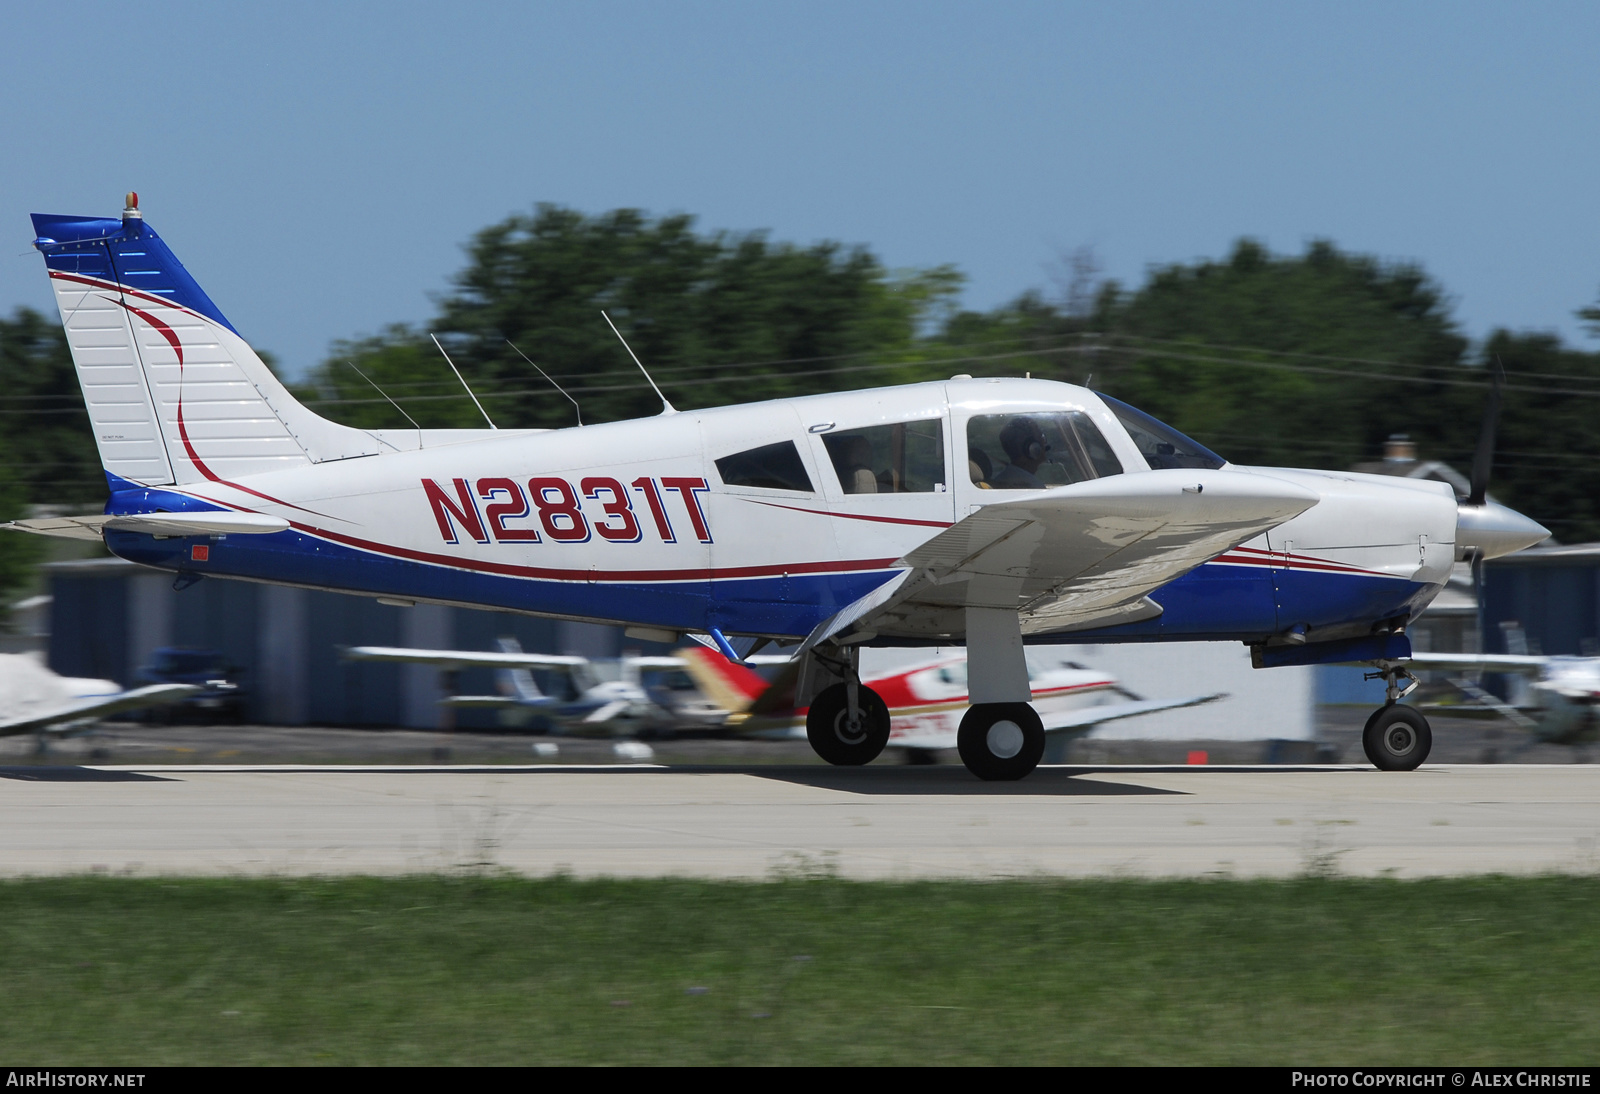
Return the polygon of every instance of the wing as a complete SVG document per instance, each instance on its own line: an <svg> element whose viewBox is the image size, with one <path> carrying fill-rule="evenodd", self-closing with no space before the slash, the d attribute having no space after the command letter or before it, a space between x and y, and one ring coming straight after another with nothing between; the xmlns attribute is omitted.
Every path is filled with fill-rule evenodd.
<svg viewBox="0 0 1600 1094"><path fill-rule="evenodd" d="M0 723L0 735L11 735L52 728L133 709L170 704L203 689L197 686L180 684L156 684L111 696L86 698L71 701L45 712L33 714Z"/></svg>
<svg viewBox="0 0 1600 1094"><path fill-rule="evenodd" d="M623 664L645 670L656 669L681 669L685 667L683 659L679 657L670 655L664 656L652 655L648 656L633 656L621 658Z"/></svg>
<svg viewBox="0 0 1600 1094"><path fill-rule="evenodd" d="M1164 710L1198 706L1228 698L1227 692L1208 695L1168 700L1142 700L1064 711L1042 717L1046 733L1050 734L1089 729L1104 723Z"/></svg>
<svg viewBox="0 0 1600 1094"><path fill-rule="evenodd" d="M837 634L853 632L922 638L955 638L965 633L964 609L972 606L1018 610L1024 636L1151 618L1161 609L1147 594L1227 550L1313 507L1319 495L1294 484L1257 473L1185 469L1130 473L1057 488L986 505L908 553L900 562L905 572L822 623L807 639L806 649Z"/></svg>
<svg viewBox="0 0 1600 1094"><path fill-rule="evenodd" d="M1532 655L1422 653L1414 655L1403 663L1406 668L1421 670L1437 670L1457 672L1482 672L1520 674L1539 676L1549 662L1549 657Z"/></svg>
<svg viewBox="0 0 1600 1094"><path fill-rule="evenodd" d="M535 653L415 649L409 648L364 646L345 648L341 653L346 660L431 664L444 668L479 666L499 668L570 668L588 663L588 659L580 656L539 654Z"/></svg>

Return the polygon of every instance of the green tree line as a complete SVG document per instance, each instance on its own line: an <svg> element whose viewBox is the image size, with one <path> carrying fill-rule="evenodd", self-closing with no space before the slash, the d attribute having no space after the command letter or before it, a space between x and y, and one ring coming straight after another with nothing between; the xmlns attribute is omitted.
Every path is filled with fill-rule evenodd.
<svg viewBox="0 0 1600 1094"><path fill-rule="evenodd" d="M1600 538L1600 356L1548 334L1497 330L1477 348L1462 333L1443 288L1416 265L1387 263L1318 240L1297 255L1278 255L1245 238L1224 258L1153 268L1136 288L1098 280L1081 267L1069 291L1054 297L1035 291L993 311L958 310L962 276L953 266L895 272L865 247L774 242L763 234L703 233L689 216L652 217L632 209L589 216L551 205L482 229L432 321L335 344L327 360L294 386L299 397L330 418L364 427L476 426L483 420L433 343L436 335L498 426L560 428L576 421L573 407L534 366L574 396L587 423L654 414L660 402L600 313L606 311L671 401L681 409L974 374L1022 375L1084 382L1147 409L1239 463L1338 468L1377 458L1387 435L1407 432L1423 456L1468 468L1487 394L1487 362L1498 357L1509 377L1492 490L1572 542ZM9 517L27 504L94 504L105 497L104 483L59 324L26 308L0 321L0 381L4 386L0 510ZM0 538L0 584L32 557L22 536ZM1600 302L1578 313L1600 338Z"/></svg>

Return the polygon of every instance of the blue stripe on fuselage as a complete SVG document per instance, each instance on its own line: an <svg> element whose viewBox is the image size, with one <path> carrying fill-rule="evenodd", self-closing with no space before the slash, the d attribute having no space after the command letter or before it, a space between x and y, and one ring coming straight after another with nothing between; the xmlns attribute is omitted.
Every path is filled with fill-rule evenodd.
<svg viewBox="0 0 1600 1094"><path fill-rule="evenodd" d="M114 554L144 565L196 574L243 578L338 591L448 602L506 610L682 629L708 629L713 626L728 631L804 636L822 620L893 577L895 570L712 580L572 582L504 576L396 558L353 548L292 530L268 535L158 539L138 533L107 531L106 542ZM207 544L209 557L203 562L190 561L192 545Z"/></svg>
<svg viewBox="0 0 1600 1094"><path fill-rule="evenodd" d="M575 582L498 575L387 556L293 530L269 535L160 539L136 533L108 532L106 540L113 554L163 569L370 594L441 601L539 614L581 617L663 627L804 636L825 618L892 578L894 570L677 581ZM1384 620L1409 613L1432 586L1383 576L1208 563L1150 594L1164 613L1146 622L1075 632L1053 639L1073 642L1179 640L1261 641L1298 623L1319 627ZM106 510L119 513L217 510L223 508L168 489L141 487L108 474L114 494ZM210 546L207 562L190 562L190 547L201 542Z"/></svg>

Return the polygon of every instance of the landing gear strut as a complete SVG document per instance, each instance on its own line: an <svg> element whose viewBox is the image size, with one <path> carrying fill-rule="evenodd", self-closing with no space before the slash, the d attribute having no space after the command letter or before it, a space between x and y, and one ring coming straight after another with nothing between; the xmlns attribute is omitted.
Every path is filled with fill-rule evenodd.
<svg viewBox="0 0 1600 1094"><path fill-rule="evenodd" d="M1367 679L1383 678L1386 683L1386 704L1373 713L1366 723L1362 738L1363 748L1368 758L1378 769L1388 771L1413 771L1425 761L1431 749L1431 728L1422 713L1414 708L1400 705L1398 701L1417 687L1419 682L1407 668L1391 662L1378 662L1379 672L1366 674ZM1404 677L1409 683L1403 690L1398 682Z"/></svg>

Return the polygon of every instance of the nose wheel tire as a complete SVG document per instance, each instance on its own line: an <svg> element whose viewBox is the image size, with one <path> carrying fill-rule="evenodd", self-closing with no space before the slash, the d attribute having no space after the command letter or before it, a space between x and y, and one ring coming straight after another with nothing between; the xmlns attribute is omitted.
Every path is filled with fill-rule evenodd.
<svg viewBox="0 0 1600 1094"><path fill-rule="evenodd" d="M973 705L964 716L958 730L958 751L964 764L975 776L987 781L1013 781L1023 778L1035 769L1043 756L1046 739L1041 720L1032 707L1024 703L991 703Z"/></svg>
<svg viewBox="0 0 1600 1094"><path fill-rule="evenodd" d="M1413 771L1426 760L1432 745L1431 729L1425 717L1414 708L1392 703L1378 710L1367 721L1362 737L1363 747L1368 758L1378 769L1388 771Z"/></svg>
<svg viewBox="0 0 1600 1094"><path fill-rule="evenodd" d="M828 763L841 766L857 766L869 763L881 753L889 739L891 724L890 713L883 699L872 689L861 685L857 687L858 717L850 718L847 684L840 683L828 687L816 696L807 713L807 737L815 752Z"/></svg>

